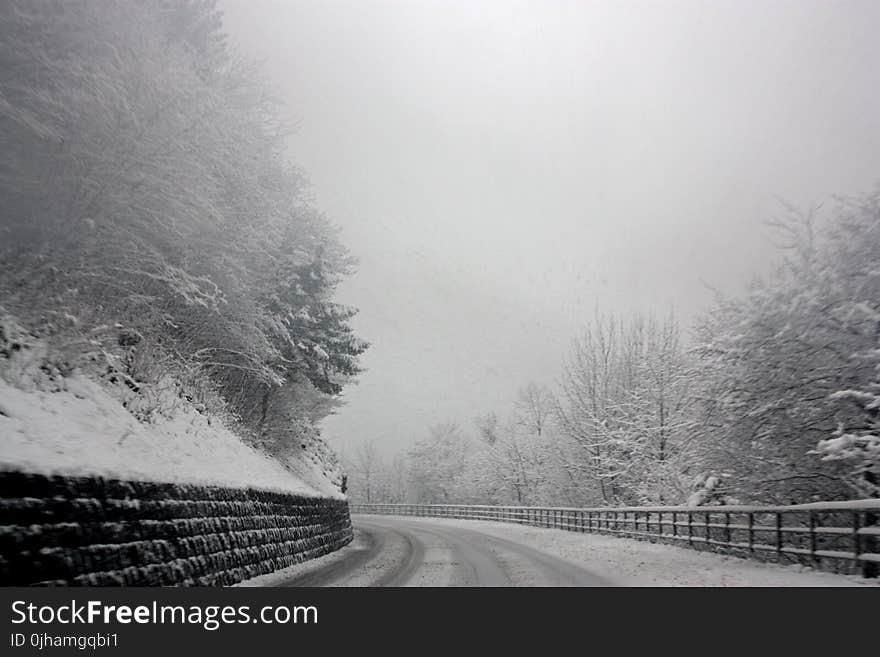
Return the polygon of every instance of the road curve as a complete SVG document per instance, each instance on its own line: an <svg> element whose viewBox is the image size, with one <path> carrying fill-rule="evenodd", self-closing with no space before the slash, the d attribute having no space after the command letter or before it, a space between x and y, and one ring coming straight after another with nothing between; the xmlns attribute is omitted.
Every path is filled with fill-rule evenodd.
<svg viewBox="0 0 880 657"><path fill-rule="evenodd" d="M281 586L568 586L584 587L609 586L609 582L577 565L518 542L484 533L462 521L453 523L426 518L368 515L352 515L356 539L335 557L312 569L280 582Z"/></svg>

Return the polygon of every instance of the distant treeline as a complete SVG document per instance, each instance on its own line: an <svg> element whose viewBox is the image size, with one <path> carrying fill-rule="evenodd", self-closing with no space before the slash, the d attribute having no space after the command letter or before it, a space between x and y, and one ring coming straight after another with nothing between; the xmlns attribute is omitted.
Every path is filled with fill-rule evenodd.
<svg viewBox="0 0 880 657"><path fill-rule="evenodd" d="M353 334L349 322L355 310L333 303L333 290L353 265L330 223L307 202L303 176L284 159L286 127L258 68L237 54L224 37L221 15L211 0L8 0L0 11L0 194L0 314L13 318L50 347L45 366L61 374L79 369L139 393L138 413L146 419L177 396L234 422L255 441L282 455L305 434L314 435L315 422L328 412L345 382L359 372L358 358L367 345Z"/></svg>
<svg viewBox="0 0 880 657"><path fill-rule="evenodd" d="M359 501L572 505L719 504L738 502L790 503L878 496L880 479L880 191L857 199L839 199L830 214L802 213L787 207L784 220L771 223L779 240L780 262L770 275L752 282L746 293L734 298L718 296L713 309L698 320L692 334L684 335L675 318L624 318L598 314L576 342L554 389L526 384L508 413L478 417L472 432L451 424L436 425L410 450L388 461L369 442L350 457L351 495Z"/></svg>

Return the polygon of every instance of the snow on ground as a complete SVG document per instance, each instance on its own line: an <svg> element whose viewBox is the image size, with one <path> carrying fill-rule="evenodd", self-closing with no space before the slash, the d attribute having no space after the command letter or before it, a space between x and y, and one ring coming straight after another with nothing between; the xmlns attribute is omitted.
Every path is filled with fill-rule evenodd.
<svg viewBox="0 0 880 657"><path fill-rule="evenodd" d="M115 399L98 384L77 375L66 380L66 391L21 390L0 378L0 469L58 474L259 488L312 496L342 496L316 471L306 484L276 461L247 445L215 419L211 421L192 408L180 408L172 419L160 419L150 424L141 424Z"/></svg>
<svg viewBox="0 0 880 657"><path fill-rule="evenodd" d="M485 521L461 521L431 518L429 522L469 528L493 536L525 544L562 559L575 563L616 584L624 586L800 587L845 587L878 584L859 577L818 572L799 566L785 566L759 562L664 544L657 544L630 539Z"/></svg>

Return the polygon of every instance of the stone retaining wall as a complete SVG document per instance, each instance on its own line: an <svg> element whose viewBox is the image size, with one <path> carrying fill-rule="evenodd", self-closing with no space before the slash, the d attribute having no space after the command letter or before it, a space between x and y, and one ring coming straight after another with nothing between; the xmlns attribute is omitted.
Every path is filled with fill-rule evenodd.
<svg viewBox="0 0 880 657"><path fill-rule="evenodd" d="M0 472L0 586L52 585L147 586L190 585L229 585L264 574L337 550L353 540L348 503L342 499L312 498L263 490L114 480L91 477L55 477L15 472Z"/></svg>

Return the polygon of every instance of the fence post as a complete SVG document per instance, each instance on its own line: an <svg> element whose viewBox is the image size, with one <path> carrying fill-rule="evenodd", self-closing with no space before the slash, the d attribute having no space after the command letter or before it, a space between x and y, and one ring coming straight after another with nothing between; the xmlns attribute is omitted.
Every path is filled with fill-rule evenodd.
<svg viewBox="0 0 880 657"><path fill-rule="evenodd" d="M853 545L853 551L856 564L858 564L861 551L861 544L859 532L859 512L853 509L852 514L852 523Z"/></svg>
<svg viewBox="0 0 880 657"><path fill-rule="evenodd" d="M704 517L705 544L708 547L710 543L711 539L710 522L710 518L711 514L709 512L705 512Z"/></svg>
<svg viewBox="0 0 880 657"><path fill-rule="evenodd" d="M782 531L782 516L781 512L777 511L775 513L776 541L776 548L777 558L781 558L783 544Z"/></svg>
<svg viewBox="0 0 880 657"><path fill-rule="evenodd" d="M754 554L754 514L749 511L747 520L748 530L748 549L750 554Z"/></svg>
<svg viewBox="0 0 880 657"><path fill-rule="evenodd" d="M866 560L862 562L862 576L866 578L877 578L880 574L880 565L875 561L868 561ZM880 517L876 510L867 509L865 510L863 527L874 529L876 531L878 527L878 521ZM877 553L880 542L875 535L865 535L863 546L865 553Z"/></svg>
<svg viewBox="0 0 880 657"><path fill-rule="evenodd" d="M689 546L693 546L692 520L693 512L689 510L687 513L687 522L688 542Z"/></svg>
<svg viewBox="0 0 880 657"><path fill-rule="evenodd" d="M816 516L814 512L810 510L809 515L809 548L811 561L815 566L816 556L815 554L816 550Z"/></svg>
<svg viewBox="0 0 880 657"><path fill-rule="evenodd" d="M730 512L725 512L725 542L727 547L730 547L731 541L730 516Z"/></svg>
<svg viewBox="0 0 880 657"><path fill-rule="evenodd" d="M678 534L677 529L677 523L678 515L677 511L672 513L673 533L673 537L677 537Z"/></svg>

